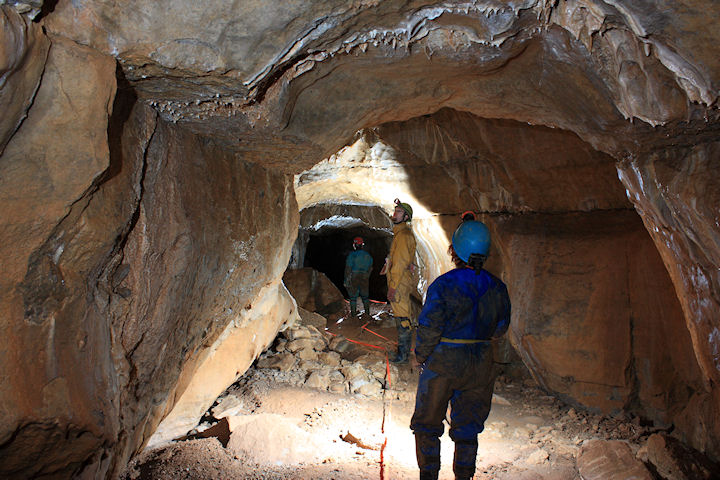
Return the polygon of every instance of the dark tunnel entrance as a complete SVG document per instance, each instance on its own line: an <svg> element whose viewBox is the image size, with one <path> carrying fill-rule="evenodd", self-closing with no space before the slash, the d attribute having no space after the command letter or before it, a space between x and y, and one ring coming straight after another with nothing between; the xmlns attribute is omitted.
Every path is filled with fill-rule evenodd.
<svg viewBox="0 0 720 480"><path fill-rule="evenodd" d="M346 256L352 251L352 240L357 236L363 237L365 244L364 248L373 258L373 267L371 273L369 287L369 295L372 300L387 302L387 287L385 277L379 274L389 250L392 239L391 233L362 226L348 228L331 228L311 233L308 239L305 254L304 267L310 267L323 273L337 286L347 299L348 295L343 283Z"/></svg>

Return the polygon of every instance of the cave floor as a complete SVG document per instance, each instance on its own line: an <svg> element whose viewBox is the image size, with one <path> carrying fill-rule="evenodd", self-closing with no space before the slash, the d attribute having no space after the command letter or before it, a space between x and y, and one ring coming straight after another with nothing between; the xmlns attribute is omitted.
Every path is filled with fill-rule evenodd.
<svg viewBox="0 0 720 480"><path fill-rule="evenodd" d="M414 450L414 438L408 426L413 410L417 374L408 364L400 368L393 385L381 399L354 394L335 394L284 382L277 374L264 369L251 368L232 388L234 395L240 398L240 412L247 422L240 435L235 430L229 442L214 437L189 439L144 452L134 459L122 475L122 479L319 479L329 480L382 479L414 479L418 476ZM580 479L575 460L582 442L593 438L626 440L635 452L652 432L634 419L597 415L568 405L544 392L530 379L512 380L502 374L497 380L492 409L484 432L480 435L476 479L551 480ZM440 480L452 479L453 444L446 432L442 439L442 464ZM359 323L345 322L343 335L360 335ZM390 337L392 329L377 325L374 330Z"/></svg>

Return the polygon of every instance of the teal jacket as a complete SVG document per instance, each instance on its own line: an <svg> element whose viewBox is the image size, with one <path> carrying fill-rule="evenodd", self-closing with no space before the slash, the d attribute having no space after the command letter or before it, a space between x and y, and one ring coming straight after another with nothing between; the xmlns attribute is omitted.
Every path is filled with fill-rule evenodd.
<svg viewBox="0 0 720 480"><path fill-rule="evenodd" d="M347 281L352 274L364 273L368 273L371 271L373 264L373 258L369 253L363 250L354 250L347 256L345 270L345 280Z"/></svg>

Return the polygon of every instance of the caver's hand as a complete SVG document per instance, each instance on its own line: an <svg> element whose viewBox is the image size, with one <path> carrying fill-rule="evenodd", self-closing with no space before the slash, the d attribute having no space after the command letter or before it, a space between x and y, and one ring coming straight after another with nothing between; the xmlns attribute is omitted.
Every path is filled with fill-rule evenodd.
<svg viewBox="0 0 720 480"><path fill-rule="evenodd" d="M395 297L396 289L392 288L388 288L387 297L390 302L394 302L395 301Z"/></svg>

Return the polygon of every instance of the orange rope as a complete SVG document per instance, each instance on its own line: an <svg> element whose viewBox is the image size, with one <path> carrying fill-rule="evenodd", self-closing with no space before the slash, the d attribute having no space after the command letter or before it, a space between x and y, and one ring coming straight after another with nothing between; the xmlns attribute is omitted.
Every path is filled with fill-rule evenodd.
<svg viewBox="0 0 720 480"><path fill-rule="evenodd" d="M370 333L391 343L396 344L398 343L396 342L391 340L365 327L365 326L367 323L362 327L360 327L364 330Z"/></svg>
<svg viewBox="0 0 720 480"><path fill-rule="evenodd" d="M346 337L345 338L347 341L361 345L386 351L386 348L379 346L362 342L350 339ZM324 332L326 333L333 336L337 336L337 335L331 332Z"/></svg>

